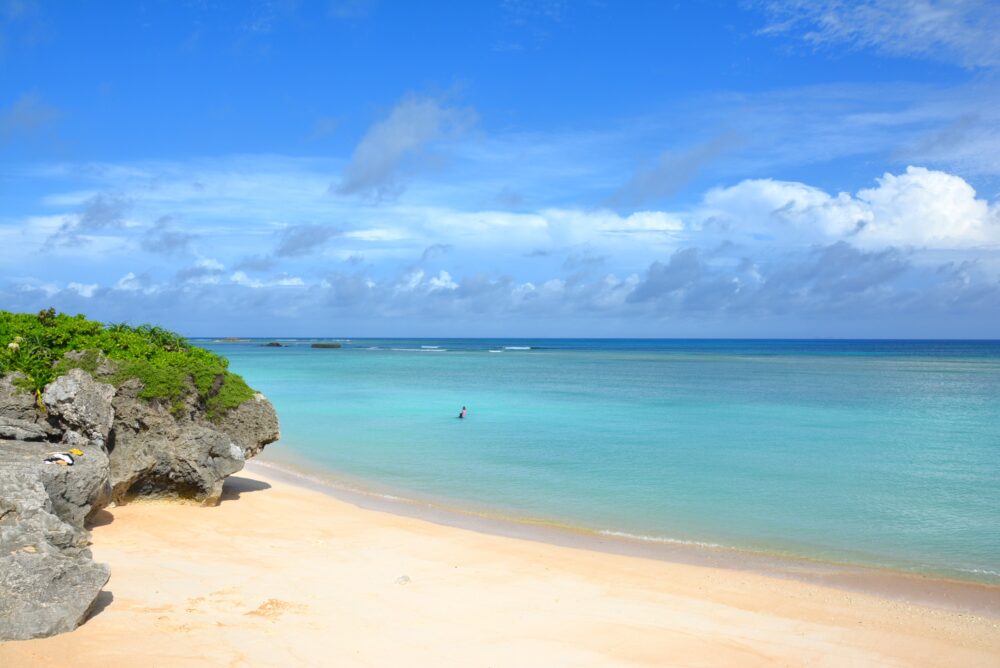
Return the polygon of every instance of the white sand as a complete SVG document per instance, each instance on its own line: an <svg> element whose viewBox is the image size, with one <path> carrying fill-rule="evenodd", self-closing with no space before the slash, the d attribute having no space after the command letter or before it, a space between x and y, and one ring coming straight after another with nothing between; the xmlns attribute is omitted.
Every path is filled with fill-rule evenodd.
<svg viewBox="0 0 1000 668"><path fill-rule="evenodd" d="M55 638L0 644L0 666L101 666L600 666L625 665L718 666L751 665L867 666L1000 666L1000 619L961 614L760 575L628 557L489 535L356 507L348 503L253 472L239 477L270 483L270 488L246 492L216 508L146 502L109 510L114 521L94 529L94 557L112 566L111 601L80 629Z"/></svg>

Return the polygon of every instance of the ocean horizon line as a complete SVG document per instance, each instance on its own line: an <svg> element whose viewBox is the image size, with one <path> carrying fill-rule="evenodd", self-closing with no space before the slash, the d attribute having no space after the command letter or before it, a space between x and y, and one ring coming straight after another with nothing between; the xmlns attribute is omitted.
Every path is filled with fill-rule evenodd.
<svg viewBox="0 0 1000 668"><path fill-rule="evenodd" d="M218 336L185 334L184 337L190 340L221 342L238 339L247 340L333 340L342 341L365 340L380 340L449 341L478 340L523 341L527 340L550 341L630 341L671 342L694 341L749 342L878 342L892 343L909 342L946 343L951 342L974 343L1000 343L1000 338L917 338L913 337L895 338L821 337L802 337L798 338L780 337L566 337L544 336L365 336L325 335L310 336L264 335L232 335Z"/></svg>

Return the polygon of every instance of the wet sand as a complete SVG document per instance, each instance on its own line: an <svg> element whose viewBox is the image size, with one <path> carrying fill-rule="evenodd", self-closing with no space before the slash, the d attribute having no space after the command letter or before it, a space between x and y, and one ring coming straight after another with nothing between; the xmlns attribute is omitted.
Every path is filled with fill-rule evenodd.
<svg viewBox="0 0 1000 668"><path fill-rule="evenodd" d="M978 588L972 596L946 582L914 578L917 591L929 582L940 589L918 601L913 588L878 595L878 582L833 586L727 563L710 565L621 553L618 540L594 549L453 526L434 520L367 508L291 482L275 472L257 466L229 480L223 503L215 508L147 501L105 511L94 528L94 557L112 566L112 578L94 616L77 631L52 638L0 644L1 666L130 666L142 661L155 666L343 666L448 665L475 666L742 665L938 665L989 666L1000 664L1000 622L994 588Z"/></svg>
<svg viewBox="0 0 1000 668"><path fill-rule="evenodd" d="M1000 618L1000 586L965 580L928 576L896 570L866 567L791 556L748 551L683 541L639 540L624 534L608 534L529 518L516 520L495 515L449 507L361 488L355 482L349 486L322 479L288 467L255 461L247 467L271 479L309 488L361 507L429 521L439 524L507 537L537 541L551 544L693 565L749 572L813 583L961 612L981 614Z"/></svg>

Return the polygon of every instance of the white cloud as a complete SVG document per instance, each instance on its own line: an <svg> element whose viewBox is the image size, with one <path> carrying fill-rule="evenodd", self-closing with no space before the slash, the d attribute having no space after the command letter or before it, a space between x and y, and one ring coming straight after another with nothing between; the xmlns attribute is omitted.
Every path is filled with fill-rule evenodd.
<svg viewBox="0 0 1000 668"><path fill-rule="evenodd" d="M140 281L138 281L136 276L133 272L129 272L120 278L115 285L115 289L127 291L136 291L142 288Z"/></svg>
<svg viewBox="0 0 1000 668"><path fill-rule="evenodd" d="M300 277L296 276L283 275L267 281L253 278L242 271L235 271L230 275L229 279L232 284L253 289L259 289L269 287L302 287L307 285L306 281ZM218 283L218 280L208 281L201 280L195 282L202 283Z"/></svg>
<svg viewBox="0 0 1000 668"><path fill-rule="evenodd" d="M692 231L780 243L807 243L811 241L846 239L863 248L895 246L935 249L955 249L981 247L1000 248L1000 210L997 205L978 198L973 188L960 177L943 172L910 166L902 175L888 173L879 178L877 187L859 190L855 196L843 192L834 196L807 184L766 179L747 180L730 187L713 189L706 194L702 205L688 216Z"/></svg>
<svg viewBox="0 0 1000 668"><path fill-rule="evenodd" d="M425 272L420 269L414 269L405 274L400 282L398 282L395 288L397 292L414 292L421 284L425 276Z"/></svg>
<svg viewBox="0 0 1000 668"><path fill-rule="evenodd" d="M48 298L61 292L59 286L51 282L38 283L30 280L29 282L20 284L18 287L18 291L23 293L28 292L40 292Z"/></svg>
<svg viewBox="0 0 1000 668"><path fill-rule="evenodd" d="M524 248L553 244L561 246L592 243L604 246L619 246L637 243L670 243L684 227L683 221L675 214L659 211L643 211L624 216L607 209L590 210L563 208L547 208L536 212L524 213L493 210L475 211L458 211L443 209L410 209L410 213L423 220L423 226L430 235L423 238L429 242L461 243L467 247Z"/></svg>
<svg viewBox="0 0 1000 668"><path fill-rule="evenodd" d="M432 290L440 289L445 290L454 290L458 288L458 283L455 282L447 271L441 270L437 277L432 277L428 282L428 284Z"/></svg>
<svg viewBox="0 0 1000 668"><path fill-rule="evenodd" d="M972 246L1000 246L1000 208L976 197L974 189L959 176L917 167L908 167L905 173L900 175L886 174L880 179L878 187L859 191L856 198L870 210L870 222L858 235L858 240L868 245L910 245L934 248L958 248Z"/></svg>
<svg viewBox="0 0 1000 668"><path fill-rule="evenodd" d="M628 313L640 308L666 309L663 299L629 302L647 268L685 248L699 251L691 262L657 270L645 285L668 286L694 272L676 307L709 309L713 303L732 303L751 308L737 296L750 292L764 302L776 283L780 266L794 254L843 242L872 256L868 263L897 271L900 263L878 253L895 246L907 261L927 267L954 261L954 286L962 276L976 276L968 285L983 286L1000 275L997 204L977 195L968 182L953 173L916 167L884 175L860 190L837 194L803 182L751 178L707 191L687 209L626 212L546 205L514 211L478 207L475 198L450 200L434 188L411 192L404 201L374 205L359 199L331 197L298 181L319 182L320 171L303 161L260 160L242 174L235 162L215 164L211 170L185 175L177 164L153 187L139 183L101 183L98 192L117 192L134 204L122 226L89 234L90 244L57 249L58 261L41 264L37 248L73 214L0 218L0 240L11 246L36 250L10 258L7 276L35 276L29 288L43 302L42 279L60 286L59 299L86 299L81 292L63 286L73 281L96 301L106 293L138 298L150 295L188 305L199 293L274 295L274 308L293 308L297 295L329 293L328 300L338 305L387 302L373 311L381 314L459 312L462 304L486 312L492 299L517 312L560 315L563 311ZM182 218L198 239L197 250L213 254L199 259L134 254L149 225L165 211ZM322 253L275 258L272 265L251 268L244 262L273 247L276 235L289 228L320 225L344 229L344 234L329 238ZM145 199L151 193L179 192L179 201ZM823 270L829 272L848 252L832 252ZM447 247L449 252L423 258L428 247ZM184 185L187 178L205 182L204 188ZM221 198L212 188L225 183Z"/></svg>
<svg viewBox="0 0 1000 668"><path fill-rule="evenodd" d="M92 297L99 286L96 284L84 284L76 282L71 282L67 285L67 289L75 292L81 296L88 299Z"/></svg>
<svg viewBox="0 0 1000 668"><path fill-rule="evenodd" d="M196 262L196 266L203 269L210 270L220 271L224 269L224 264L216 259L210 258L201 258Z"/></svg>
<svg viewBox="0 0 1000 668"><path fill-rule="evenodd" d="M672 234L680 232L684 226L682 220L676 216L662 211L638 211L622 219L617 217L606 219L599 224L601 232L652 233L665 233Z"/></svg>
<svg viewBox="0 0 1000 668"><path fill-rule="evenodd" d="M345 238L368 242L386 242L401 241L408 238L408 233L404 230L388 228L370 228L350 231L344 234Z"/></svg>
<svg viewBox="0 0 1000 668"><path fill-rule="evenodd" d="M231 282L245 287L256 288L264 287L265 284L259 280L250 278L244 271L235 271L230 277Z"/></svg>

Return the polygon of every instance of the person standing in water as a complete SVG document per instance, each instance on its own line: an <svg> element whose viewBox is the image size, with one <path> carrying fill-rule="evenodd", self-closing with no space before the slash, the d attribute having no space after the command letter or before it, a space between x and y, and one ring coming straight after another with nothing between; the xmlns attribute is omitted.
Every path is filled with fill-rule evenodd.
<svg viewBox="0 0 1000 668"><path fill-rule="evenodd" d="M464 419L466 415L466 408L467 407L463 406L458 416L459 419Z"/></svg>

